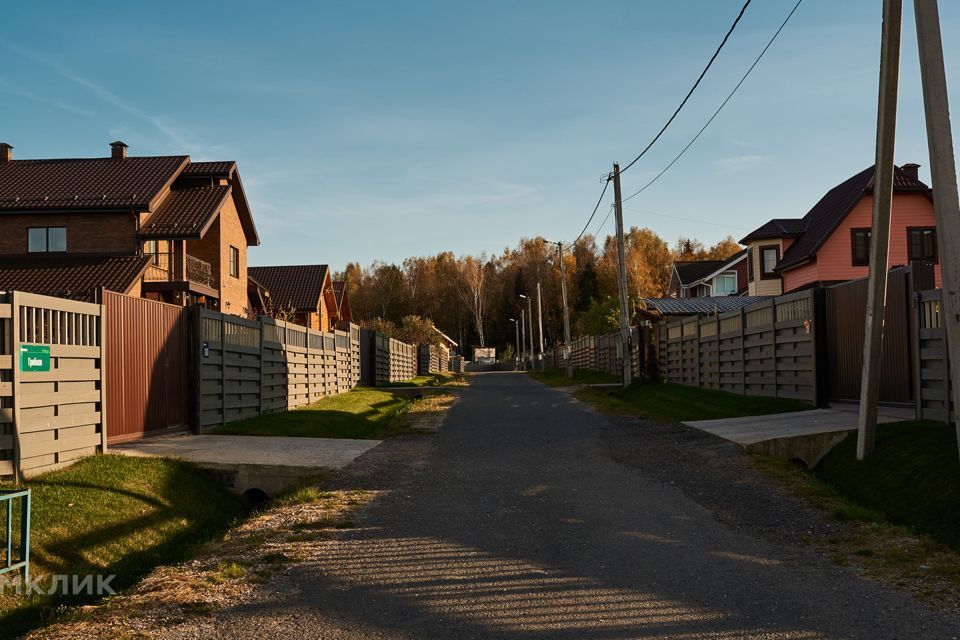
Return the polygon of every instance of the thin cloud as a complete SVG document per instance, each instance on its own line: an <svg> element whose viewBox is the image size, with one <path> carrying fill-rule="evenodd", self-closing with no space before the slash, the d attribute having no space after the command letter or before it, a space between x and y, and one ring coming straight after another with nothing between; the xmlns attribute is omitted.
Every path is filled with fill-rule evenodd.
<svg viewBox="0 0 960 640"><path fill-rule="evenodd" d="M742 155L729 157L718 160L716 164L723 169L730 171L737 171L770 161L770 156L760 155L746 154L748 155Z"/></svg>
<svg viewBox="0 0 960 640"><path fill-rule="evenodd" d="M0 78L0 87L9 94L23 98L48 106L56 108L79 115L90 118L94 117L93 113L89 111L72 104L48 98L24 89L13 85Z"/></svg>
<svg viewBox="0 0 960 640"><path fill-rule="evenodd" d="M189 141L184 133L159 117L148 114L97 83L72 71L55 61L0 38L0 44L22 57L38 65L48 68L64 78L84 88L102 101L143 121L150 125L179 147L191 152L200 151L203 147L197 143Z"/></svg>

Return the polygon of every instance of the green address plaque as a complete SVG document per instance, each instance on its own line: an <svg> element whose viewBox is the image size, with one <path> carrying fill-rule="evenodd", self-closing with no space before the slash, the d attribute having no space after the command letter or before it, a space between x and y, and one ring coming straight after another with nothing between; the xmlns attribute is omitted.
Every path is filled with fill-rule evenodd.
<svg viewBox="0 0 960 640"><path fill-rule="evenodd" d="M20 371L24 372L46 372L50 370L50 345L21 344L19 356Z"/></svg>

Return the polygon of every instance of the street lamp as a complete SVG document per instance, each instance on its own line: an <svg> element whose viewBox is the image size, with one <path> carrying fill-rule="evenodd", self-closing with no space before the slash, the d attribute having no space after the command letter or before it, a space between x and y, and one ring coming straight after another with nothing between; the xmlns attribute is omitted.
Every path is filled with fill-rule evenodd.
<svg viewBox="0 0 960 640"><path fill-rule="evenodd" d="M527 312L527 316L530 320L531 324L531 330L529 339L529 343L531 364L531 368L535 368L534 363L535 352L534 345L533 317L532 310L532 302L531 298L523 294L519 294L519 297L526 300L528 309ZM525 341L526 343L526 336Z"/></svg>
<svg viewBox="0 0 960 640"><path fill-rule="evenodd" d="M515 318L508 318L515 325L516 341L516 345L515 362L520 356L520 332L519 324Z"/></svg>

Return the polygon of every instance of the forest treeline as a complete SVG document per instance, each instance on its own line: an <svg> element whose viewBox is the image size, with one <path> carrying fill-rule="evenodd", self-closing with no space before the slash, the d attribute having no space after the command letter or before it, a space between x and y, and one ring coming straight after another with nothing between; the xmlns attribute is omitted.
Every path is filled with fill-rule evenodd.
<svg viewBox="0 0 960 640"><path fill-rule="evenodd" d="M519 294L533 296L536 320L536 286L541 283L544 334L547 346L562 341L563 332L559 261L556 244L548 244L541 238L523 238L515 248L505 248L500 255L455 256L451 251L429 256L408 258L400 264L377 262L365 267L351 262L335 278L346 281L354 318L409 341L422 334L429 320L462 346L462 352L470 358L474 346L494 346L501 352L515 343L515 330L510 318L520 319L526 304ZM607 236L602 242L585 235L564 257L573 337L603 333L617 329L617 257L615 236ZM649 228L632 227L625 235L628 291L632 299L665 296L674 260L725 259L742 249L731 236L708 248L695 239L681 238L672 246Z"/></svg>

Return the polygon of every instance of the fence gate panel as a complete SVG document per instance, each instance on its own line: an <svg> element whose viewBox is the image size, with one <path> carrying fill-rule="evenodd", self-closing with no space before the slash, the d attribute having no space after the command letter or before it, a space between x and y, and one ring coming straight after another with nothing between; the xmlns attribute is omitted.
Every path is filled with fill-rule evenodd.
<svg viewBox="0 0 960 640"><path fill-rule="evenodd" d="M107 430L108 442L118 442L167 431L188 429L190 420L189 368L189 327L185 310L181 307L151 300L104 291L106 380Z"/></svg>
<svg viewBox="0 0 960 640"><path fill-rule="evenodd" d="M831 400L859 400L860 393L868 280L863 279L826 288L826 319L829 395ZM911 350L911 330L908 273L905 269L894 269L889 273L884 324L879 401L908 404L914 402L913 364Z"/></svg>

